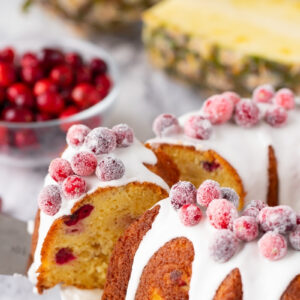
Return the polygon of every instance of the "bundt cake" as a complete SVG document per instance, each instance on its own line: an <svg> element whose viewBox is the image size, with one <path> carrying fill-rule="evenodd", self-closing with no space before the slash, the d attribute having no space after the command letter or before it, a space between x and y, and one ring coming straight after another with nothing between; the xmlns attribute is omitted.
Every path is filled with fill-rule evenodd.
<svg viewBox="0 0 300 300"><path fill-rule="evenodd" d="M39 293L56 285L71 286L83 289L100 289L104 286L108 261L115 242L129 224L157 202L166 197L169 189L168 185L177 181L177 170L165 155L157 156L137 140L134 136L133 130L125 124L120 124L110 129L101 127L91 130L85 125L75 125L70 128L67 134L67 140L68 146L60 158L53 159L49 167L49 173L46 178L44 187L41 192L38 199L39 209L37 213L32 241L32 264L28 273L29 277L34 283Z"/></svg>
<svg viewBox="0 0 300 300"><path fill-rule="evenodd" d="M271 207L262 201L256 200L250 202L240 216L233 200L237 196L233 189L227 199L214 198L222 196L222 189L218 183L212 180L206 180L197 190L191 183L181 181L172 187L169 198L161 201L148 211L138 220L131 224L117 243L113 252L108 270L107 280L101 300L181 300L185 299L196 300L251 300L255 299L274 300L300 300L300 215L296 215L292 208L286 205Z"/></svg>
<svg viewBox="0 0 300 300"><path fill-rule="evenodd" d="M300 176L300 166L297 162L299 157L300 125L300 112L299 107L295 105L296 99L293 93L286 87L275 92L271 85L258 86L254 91L251 99L245 99L232 92L227 92L209 97L204 103L200 110L186 114L178 119L174 116L169 114L159 115L152 125L157 137L148 141L146 145L158 155L162 153L167 155L179 169L181 180L187 180L198 186L206 179L215 179L223 186L228 186L234 189L239 195L241 208L246 199L264 199L269 205L288 204L300 211L300 202L299 198L300 190L299 180Z"/></svg>

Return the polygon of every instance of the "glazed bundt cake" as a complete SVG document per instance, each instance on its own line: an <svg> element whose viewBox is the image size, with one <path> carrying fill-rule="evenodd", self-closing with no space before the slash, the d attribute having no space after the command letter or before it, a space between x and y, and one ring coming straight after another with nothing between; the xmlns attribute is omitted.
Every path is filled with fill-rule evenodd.
<svg viewBox="0 0 300 300"><path fill-rule="evenodd" d="M251 201L239 217L237 195L234 190L226 188L226 200L220 184L212 180L205 180L197 190L191 183L181 181L172 187L169 198L161 201L148 211L137 221L130 225L116 245L109 265L106 285L101 300L181 300L185 299L196 300L251 300L255 299L274 300L300 300L300 218L291 207L284 205L271 207L262 201L256 200Z"/></svg>
<svg viewBox="0 0 300 300"><path fill-rule="evenodd" d="M169 189L168 185L177 181L177 170L165 155L157 156L150 150L143 146L134 136L133 130L125 124L121 124L110 129L102 127L91 130L83 125L75 125L70 128L67 135L68 148L64 151L61 157L53 160L50 165L48 174L38 200L39 208L36 218L32 242L32 257L33 261L29 271L29 277L34 283L39 293L58 284L65 286L72 286L82 289L100 289L104 286L108 261L114 244L126 227L148 209L161 199L165 198Z"/></svg>
<svg viewBox="0 0 300 300"><path fill-rule="evenodd" d="M209 97L204 103L200 110L186 114L178 119L174 115L167 114L159 115L152 125L157 138L149 140L146 145L157 154L164 153L175 163L179 170L181 180L189 180L197 187L206 179L215 179L223 186L228 186L236 190L241 199L240 204L242 208L244 200L256 198L266 200L269 205L288 204L300 211L300 203L299 199L300 189L299 181L300 167L298 163L300 134L300 112L299 107L295 106L295 97L289 89L284 88L275 92L271 86L265 85L256 88L251 99L241 99L237 93L227 92Z"/></svg>

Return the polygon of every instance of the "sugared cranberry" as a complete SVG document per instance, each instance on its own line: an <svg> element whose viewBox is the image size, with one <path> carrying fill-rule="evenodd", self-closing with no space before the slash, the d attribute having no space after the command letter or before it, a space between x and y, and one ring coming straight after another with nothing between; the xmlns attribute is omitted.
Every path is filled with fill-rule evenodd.
<svg viewBox="0 0 300 300"><path fill-rule="evenodd" d="M234 189L226 187L222 187L224 188L221 188L221 198L225 199L229 201L234 204L234 206L238 208L239 206L239 202L240 198L239 196Z"/></svg>
<svg viewBox="0 0 300 300"><path fill-rule="evenodd" d="M274 98L274 102L275 104L284 108L287 110L290 110L294 108L295 106L295 98L294 94L291 90L286 88L281 88L283 89L278 90L275 95Z"/></svg>
<svg viewBox="0 0 300 300"><path fill-rule="evenodd" d="M95 155L91 153L84 151L76 153L72 158L71 161L71 165L73 170L76 175L84 176L88 176L93 174L95 172L97 165L97 159Z"/></svg>
<svg viewBox="0 0 300 300"><path fill-rule="evenodd" d="M114 158L107 156L100 160L96 169L96 174L98 178L102 181L107 181L116 180L122 178L125 172L125 167L123 163L120 159Z"/></svg>
<svg viewBox="0 0 300 300"><path fill-rule="evenodd" d="M214 161L211 162L205 161L201 163L203 164L202 165L204 169L208 172L213 172L217 170L220 166L220 164L218 162Z"/></svg>
<svg viewBox="0 0 300 300"><path fill-rule="evenodd" d="M58 65L62 64L64 61L64 56L62 52L60 50L52 48L43 48L40 55L41 57L41 61L45 69L49 70Z"/></svg>
<svg viewBox="0 0 300 300"><path fill-rule="evenodd" d="M30 148L39 146L38 145L38 142L37 137L35 131L34 131L30 129L21 129L16 132L14 136L14 143L16 147L21 148L26 148L30 147Z"/></svg>
<svg viewBox="0 0 300 300"><path fill-rule="evenodd" d="M204 114L205 117L209 119L212 124L221 124L227 122L232 116L233 111L234 107L233 102L227 97L222 96L224 95L214 95L206 100L203 105L202 110Z"/></svg>
<svg viewBox="0 0 300 300"><path fill-rule="evenodd" d="M300 213L297 213L296 215L297 225L300 225Z"/></svg>
<svg viewBox="0 0 300 300"><path fill-rule="evenodd" d="M249 99L244 99L237 103L235 110L234 119L236 123L240 126L242 126L248 128L253 126L259 122L259 114L260 114L258 106L252 101Z"/></svg>
<svg viewBox="0 0 300 300"><path fill-rule="evenodd" d="M224 229L222 230L218 230L214 235L210 243L209 250L210 254L214 261L221 263L227 262L237 251L239 246L239 242L232 231Z"/></svg>
<svg viewBox="0 0 300 300"><path fill-rule="evenodd" d="M75 199L81 197L86 191L87 186L85 181L84 179L80 177L75 175L71 175L64 180L62 184L62 190L65 197L65 198L70 199Z"/></svg>
<svg viewBox="0 0 300 300"><path fill-rule="evenodd" d="M107 128L103 127L99 127L94 129L86 136L84 144L88 149L97 155L102 154L106 154L112 152L116 147L117 142L116 141L116 137L115 133L111 130Z"/></svg>
<svg viewBox="0 0 300 300"><path fill-rule="evenodd" d="M212 126L209 120L199 115L195 115L188 118L184 125L184 133L188 136L193 138L198 139L204 140L209 139L212 133Z"/></svg>
<svg viewBox="0 0 300 300"><path fill-rule="evenodd" d="M197 191L197 203L201 206L207 207L210 203L212 200L221 198L221 189L219 183L215 181L211 180L205 180L199 187Z"/></svg>
<svg viewBox="0 0 300 300"><path fill-rule="evenodd" d="M58 265L62 265L74 260L76 258L73 253L71 249L67 248L61 248L56 254L55 256L55 260Z"/></svg>
<svg viewBox="0 0 300 300"><path fill-rule="evenodd" d="M288 117L288 114L286 110L282 107L278 106L275 106L268 109L265 114L265 121L269 124L274 127L279 127L283 126L286 122Z"/></svg>
<svg viewBox="0 0 300 300"><path fill-rule="evenodd" d="M9 63L13 63L15 55L15 52L13 48L11 47L7 47L3 49L0 52L0 61L6 62Z"/></svg>
<svg viewBox="0 0 300 300"><path fill-rule="evenodd" d="M95 87L88 83L81 83L76 86L72 91L72 99L75 104L82 109L84 109L93 105L99 102L100 98L98 93Z"/></svg>
<svg viewBox="0 0 300 300"><path fill-rule="evenodd" d="M217 229L232 229L233 223L234 220L238 217L238 213L236 207L230 202L224 199L213 199L208 206L206 213L210 223L213 226Z"/></svg>
<svg viewBox="0 0 300 300"><path fill-rule="evenodd" d="M2 115L3 120L9 122L32 122L34 119L33 113L28 109L27 108L15 107L8 107L3 110Z"/></svg>
<svg viewBox="0 0 300 300"><path fill-rule="evenodd" d="M249 207L245 208L245 209L242 214L244 216L250 216L256 218L258 217L260 211L255 207Z"/></svg>
<svg viewBox="0 0 300 300"><path fill-rule="evenodd" d="M134 138L134 132L132 128L131 128L126 124L118 124L113 127L112 130L115 134L116 136L117 148L122 148L130 146L133 142Z"/></svg>
<svg viewBox="0 0 300 300"><path fill-rule="evenodd" d="M64 221L65 225L70 226L76 225L77 223L83 219L87 218L91 213L94 208L95 207L89 204L85 204L87 205L84 205L77 210L71 215L64 218L65 219Z"/></svg>
<svg viewBox="0 0 300 300"><path fill-rule="evenodd" d="M57 158L53 160L52 160L49 166L49 174L56 182L60 182L64 181L67 177L74 174L71 167L70 163L66 160L62 158Z"/></svg>
<svg viewBox="0 0 300 300"><path fill-rule="evenodd" d="M296 250L300 251L300 225L297 225L297 226L293 231L289 233L289 240L292 247Z"/></svg>
<svg viewBox="0 0 300 300"><path fill-rule="evenodd" d="M23 68L28 67L35 67L39 65L39 60L36 54L35 54L31 52L28 52L24 53L21 59L21 65Z"/></svg>
<svg viewBox="0 0 300 300"><path fill-rule="evenodd" d="M38 96L46 92L56 92L57 90L57 88L53 81L51 79L45 78L46 79L42 79L36 82L34 86L34 92L35 96Z"/></svg>
<svg viewBox="0 0 300 300"><path fill-rule="evenodd" d="M22 68L21 73L22 80L26 83L32 85L34 84L43 77L44 74L42 69L40 66L28 67L30 66Z"/></svg>
<svg viewBox="0 0 300 300"><path fill-rule="evenodd" d="M63 87L68 86L72 83L73 79L73 73L71 68L67 65L60 65L53 68L50 73L50 77L54 83L58 85Z"/></svg>
<svg viewBox="0 0 300 300"><path fill-rule="evenodd" d="M68 131L67 135L66 140L69 146L74 147L79 147L83 145L85 138L89 133L91 131L90 128L82 124L77 124L79 125L73 125Z"/></svg>
<svg viewBox="0 0 300 300"><path fill-rule="evenodd" d="M64 107L64 102L60 95L58 93L49 91L42 94L37 97L37 105L39 110L46 113L58 115L59 114L63 111Z"/></svg>
<svg viewBox="0 0 300 300"><path fill-rule="evenodd" d="M296 227L296 214L291 207L290 207L286 205L279 205L281 206L271 207L266 207L261 210L258 216L258 220L261 227L263 231L275 231L284 234L292 230Z"/></svg>
<svg viewBox="0 0 300 300"><path fill-rule="evenodd" d="M241 100L240 96L236 93L231 91L227 91L227 92L222 93L222 96L232 101L232 102L234 106Z"/></svg>
<svg viewBox="0 0 300 300"><path fill-rule="evenodd" d="M111 80L108 76L103 74L96 77L95 80L96 88L98 92L101 96L101 99L103 99L108 93L112 85Z"/></svg>
<svg viewBox="0 0 300 300"><path fill-rule="evenodd" d="M171 201L172 206L176 209L178 209L187 204L194 204L196 203L196 199L197 191L195 187L191 182L185 181L179 181L178 183L174 184L171 188L169 197Z"/></svg>
<svg viewBox="0 0 300 300"><path fill-rule="evenodd" d="M83 83L87 83L91 82L92 78L91 70L86 66L81 66L76 69L76 80L77 84Z"/></svg>
<svg viewBox="0 0 300 300"><path fill-rule="evenodd" d="M264 201L258 200L251 200L247 206L247 208L254 207L258 209L259 211L268 206Z"/></svg>
<svg viewBox="0 0 300 300"><path fill-rule="evenodd" d="M258 103L270 103L275 94L274 89L271 85L267 84L259 86L253 91L252 100Z"/></svg>
<svg viewBox="0 0 300 300"><path fill-rule="evenodd" d="M69 65L74 68L77 68L83 65L83 60L82 58L78 53L74 52L70 52L65 54L65 62Z"/></svg>
<svg viewBox="0 0 300 300"><path fill-rule="evenodd" d="M202 212L200 208L195 204L187 204L183 206L182 206L179 211L179 216L182 223L186 226L193 226L198 224L201 220L202 216Z"/></svg>
<svg viewBox="0 0 300 300"><path fill-rule="evenodd" d="M30 108L34 106L34 98L31 90L29 87L22 83L16 83L12 85L7 89L7 94L9 101L13 104L17 106Z"/></svg>
<svg viewBox="0 0 300 300"><path fill-rule="evenodd" d="M257 237L259 233L258 225L256 221L256 218L248 216L243 216L234 220L233 225L233 231L238 239L242 240L243 241L249 242L257 238Z"/></svg>
<svg viewBox="0 0 300 300"><path fill-rule="evenodd" d="M44 187L39 195L38 201L39 207L45 214L53 216L54 215L58 212L61 206L61 197L59 187L56 185L48 185Z"/></svg>
<svg viewBox="0 0 300 300"><path fill-rule="evenodd" d="M16 79L16 75L14 67L12 64L9 64L4 62L0 62L0 86L5 87L7 87L14 83Z"/></svg>
<svg viewBox="0 0 300 300"><path fill-rule="evenodd" d="M177 119L174 115L170 114L162 114L158 116L157 116L153 123L152 129L156 136L161 137L169 136L171 135L180 133L181 129L179 123Z"/></svg>
<svg viewBox="0 0 300 300"><path fill-rule="evenodd" d="M268 259L273 261L278 260L285 256L287 252L287 242L284 236L276 232L266 232L261 238L258 242L258 246L260 251L262 255Z"/></svg>
<svg viewBox="0 0 300 300"><path fill-rule="evenodd" d="M41 122L48 121L52 119L52 116L49 114L41 112L40 112L36 114L36 120L37 122Z"/></svg>
<svg viewBox="0 0 300 300"><path fill-rule="evenodd" d="M107 66L106 62L99 58L93 58L90 63L90 68L92 72L93 76L96 76L107 72Z"/></svg>

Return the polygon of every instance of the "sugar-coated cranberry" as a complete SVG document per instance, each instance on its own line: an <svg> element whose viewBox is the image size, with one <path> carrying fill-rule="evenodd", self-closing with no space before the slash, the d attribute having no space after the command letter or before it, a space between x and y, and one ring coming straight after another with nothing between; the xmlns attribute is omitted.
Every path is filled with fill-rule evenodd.
<svg viewBox="0 0 300 300"><path fill-rule="evenodd" d="M21 129L14 133L14 143L16 147L21 148L26 148L30 147L30 148L39 146L38 145L38 142L36 134L34 130L28 129Z"/></svg>
<svg viewBox="0 0 300 300"><path fill-rule="evenodd" d="M102 75L98 75L95 79L96 88L98 92L101 96L101 99L103 99L108 93L112 85L111 79L108 76L104 74Z"/></svg>
<svg viewBox="0 0 300 300"><path fill-rule="evenodd" d="M34 98L31 90L29 87L22 83L14 83L14 84L10 86L7 90L7 94L9 101L13 104L17 106L30 108L34 106Z"/></svg>
<svg viewBox="0 0 300 300"><path fill-rule="evenodd" d="M107 128L103 127L99 127L94 129L86 136L84 144L88 149L97 155L102 154L106 154L112 152L116 147L117 142L116 141L116 137L115 133L111 130Z"/></svg>
<svg viewBox="0 0 300 300"><path fill-rule="evenodd" d="M212 126L210 121L202 116L198 115L195 115L188 118L184 125L184 133L188 136L196 139L207 140L211 136L212 132Z"/></svg>
<svg viewBox="0 0 300 300"><path fill-rule="evenodd" d="M222 96L229 99L230 100L231 100L234 106L241 100L241 97L236 93L231 91L227 91L227 92L222 93Z"/></svg>
<svg viewBox="0 0 300 300"><path fill-rule="evenodd" d="M22 80L28 84L32 85L36 83L39 80L43 78L44 74L42 68L39 66L35 66L33 67L26 67L22 68L21 73Z"/></svg>
<svg viewBox="0 0 300 300"><path fill-rule="evenodd" d="M284 125L287 122L288 114L284 107L278 106L273 106L266 111L265 116L265 121L270 125L273 127L280 127Z"/></svg>
<svg viewBox="0 0 300 300"><path fill-rule="evenodd" d="M0 86L5 87L7 87L14 83L16 80L16 73L13 65L4 62L0 62Z"/></svg>
<svg viewBox="0 0 300 300"><path fill-rule="evenodd" d="M196 203L196 199L197 191L195 187L191 182L185 181L179 181L178 183L174 184L171 188L169 197L171 201L172 206L176 209L178 209L187 204L194 204Z"/></svg>
<svg viewBox="0 0 300 300"><path fill-rule="evenodd" d="M64 180L62 184L62 190L64 195L66 199L75 199L80 197L85 193L87 188L86 181L82 178L76 175L71 175Z"/></svg>
<svg viewBox="0 0 300 300"><path fill-rule="evenodd" d="M238 208L239 206L239 202L240 198L239 196L234 189L227 187L222 187L221 190L221 198L229 201L234 204L234 206Z"/></svg>
<svg viewBox="0 0 300 300"><path fill-rule="evenodd" d="M264 84L255 88L254 92L253 90L252 100L258 103L269 103L271 102L273 97L274 97L275 92L273 87L272 86L268 84Z"/></svg>
<svg viewBox="0 0 300 300"><path fill-rule="evenodd" d="M82 56L75 52L70 52L65 54L65 62L69 65L74 68L77 68L83 65L83 61Z"/></svg>
<svg viewBox="0 0 300 300"><path fill-rule="evenodd" d="M57 185L46 185L42 190L39 195L38 200L38 204L41 211L46 214L52 216L56 214L59 210L61 206L61 196L59 188Z"/></svg>
<svg viewBox="0 0 300 300"><path fill-rule="evenodd" d="M35 96L38 96L46 92L55 92L57 91L57 87L51 79L45 78L36 82L34 86L34 92Z"/></svg>
<svg viewBox="0 0 300 300"><path fill-rule="evenodd" d="M3 120L9 122L32 122L34 119L33 113L28 109L27 108L15 107L8 107L3 110L2 115Z"/></svg>
<svg viewBox="0 0 300 300"><path fill-rule="evenodd" d="M48 121L52 119L52 116L49 114L41 112L38 112L36 115L36 120L37 122L41 122Z"/></svg>
<svg viewBox="0 0 300 300"><path fill-rule="evenodd" d="M87 205L84 205L75 211L72 215L65 217L64 218L64 224L68 226L72 226L77 224L77 223L83 219L87 218L90 215L94 208L95 207L89 204L85 204Z"/></svg>
<svg viewBox="0 0 300 300"><path fill-rule="evenodd" d="M217 229L232 229L233 224L234 220L238 217L238 213L236 207L230 202L224 199L213 199L208 206L206 213L210 223L213 226Z"/></svg>
<svg viewBox="0 0 300 300"><path fill-rule="evenodd" d="M201 206L207 207L209 205L212 200L221 198L221 189L219 183L215 181L211 180L207 179L209 180L205 180L199 187L197 191L197 203Z"/></svg>
<svg viewBox="0 0 300 300"><path fill-rule="evenodd" d="M286 205L279 205L281 206L271 207L266 207L261 210L258 216L258 220L261 227L263 231L276 231L280 233L285 234L290 231L294 229L296 226L296 214L291 207L290 207Z"/></svg>
<svg viewBox="0 0 300 300"><path fill-rule="evenodd" d="M11 47L7 47L3 49L0 52L0 61L6 62L9 63L13 63L15 55L15 52L13 48Z"/></svg>
<svg viewBox="0 0 300 300"><path fill-rule="evenodd" d="M99 95L95 87L92 85L88 83L82 83L75 86L75 87L72 91L72 99L75 104L82 109L84 109L97 103L100 99Z"/></svg>
<svg viewBox="0 0 300 300"><path fill-rule="evenodd" d="M79 66L76 70L76 80L77 84L83 83L87 83L91 82L92 78L91 69L86 66Z"/></svg>
<svg viewBox="0 0 300 300"><path fill-rule="evenodd" d="M99 58L93 58L90 63L90 68L94 76L108 72L107 71L107 66L106 62Z"/></svg>
<svg viewBox="0 0 300 300"><path fill-rule="evenodd" d="M84 151L76 153L72 158L71 161L71 165L73 170L76 175L84 176L88 176L93 174L95 172L97 165L97 160L96 156L92 153Z"/></svg>
<svg viewBox="0 0 300 300"><path fill-rule="evenodd" d="M180 133L181 129L178 120L174 115L170 114L162 114L158 116L157 116L153 123L153 124L152 128L154 133L159 137L169 136L171 135Z"/></svg>
<svg viewBox="0 0 300 300"><path fill-rule="evenodd" d="M122 148L130 146L133 142L134 138L134 133L133 129L126 124L118 124L113 127L112 130L115 133L116 137L117 148Z"/></svg>
<svg viewBox="0 0 300 300"><path fill-rule="evenodd" d="M41 51L40 55L43 66L46 70L50 70L51 69L55 66L62 64L64 61L64 56L62 52L58 49L50 48L45 48Z"/></svg>
<svg viewBox="0 0 300 300"><path fill-rule="evenodd" d="M96 174L98 178L102 181L107 181L116 180L122 178L125 172L125 167L123 163L120 159L107 156L100 160L96 169Z"/></svg>
<svg viewBox="0 0 300 300"><path fill-rule="evenodd" d="M222 95L214 95L207 99L204 103L202 109L203 112L205 117L209 119L212 124L221 124L227 122L232 116L234 105L232 101L227 97L225 97Z"/></svg>
<svg viewBox="0 0 300 300"><path fill-rule="evenodd" d="M200 208L195 204L185 204L187 205L183 205L179 210L179 216L182 223L186 226L193 226L198 224L201 220L202 216L202 212Z"/></svg>
<svg viewBox="0 0 300 300"><path fill-rule="evenodd" d="M300 213L297 213L296 216L297 225L300 225Z"/></svg>
<svg viewBox="0 0 300 300"><path fill-rule="evenodd" d="M264 257L268 259L273 261L278 260L285 256L287 252L287 242L285 237L280 234L276 232L267 232L262 236L258 242L258 246L261 253Z"/></svg>
<svg viewBox="0 0 300 300"><path fill-rule="evenodd" d="M89 133L91 131L89 127L85 125L81 124L77 124L79 125L75 125L71 126L67 133L66 140L69 146L74 147L79 147L83 145L85 138Z"/></svg>
<svg viewBox="0 0 300 300"><path fill-rule="evenodd" d="M57 158L53 160L52 160L49 166L49 174L56 182L60 182L64 181L67 177L74 174L72 170L71 165L68 161L62 158Z"/></svg>
<svg viewBox="0 0 300 300"><path fill-rule="evenodd" d="M69 86L72 83L73 79L73 73L71 67L70 67L67 65L60 65L53 68L50 73L50 77L53 81L56 84L63 87L65 86Z"/></svg>
<svg viewBox="0 0 300 300"><path fill-rule="evenodd" d="M71 249L67 248L61 248L56 254L55 256L55 260L58 265L62 265L74 260L76 258L73 253Z"/></svg>
<svg viewBox="0 0 300 300"><path fill-rule="evenodd" d="M213 172L217 170L220 166L220 164L218 162L214 161L210 162L208 161L204 161L203 160L202 165L205 171L206 170L208 172Z"/></svg>
<svg viewBox="0 0 300 300"><path fill-rule="evenodd" d="M257 224L256 218L249 216L243 216L234 220L233 225L233 231L238 239L242 240L243 241L249 242L257 238L257 237L259 233L258 222Z"/></svg>
<svg viewBox="0 0 300 300"><path fill-rule="evenodd" d="M292 247L296 250L300 251L300 225L297 225L297 226L293 231L289 233L289 240Z"/></svg>
<svg viewBox="0 0 300 300"><path fill-rule="evenodd" d="M39 65L39 60L36 54L31 52L25 52L21 58L21 62L20 63L23 68L26 67L35 67Z"/></svg>
<svg viewBox="0 0 300 300"><path fill-rule="evenodd" d="M284 108L287 110L290 110L294 108L295 106L295 98L294 94L291 90L286 88L281 88L283 89L278 90L275 95L274 98L274 102L275 104Z"/></svg>
<svg viewBox="0 0 300 300"><path fill-rule="evenodd" d="M258 209L259 211L268 206L266 203L266 202L259 200L252 200L248 203L247 208L254 207Z"/></svg>
<svg viewBox="0 0 300 300"><path fill-rule="evenodd" d="M250 216L256 218L257 218L260 211L255 207L246 207L242 213L243 216Z"/></svg>
<svg viewBox="0 0 300 300"><path fill-rule="evenodd" d="M43 112L56 115L60 114L62 112L64 108L64 101L60 95L58 93L49 91L42 94L37 97L37 103L38 109L42 112Z"/></svg>
<svg viewBox="0 0 300 300"><path fill-rule="evenodd" d="M235 110L234 119L236 123L240 126L247 128L251 127L255 125L259 122L259 116L260 112L258 106L252 100L248 99L244 99L237 103Z"/></svg>
<svg viewBox="0 0 300 300"><path fill-rule="evenodd" d="M218 230L214 235L211 241L209 246L209 250L210 254L214 261L221 263L227 262L237 251L239 246L239 242L238 240L232 231L225 229L221 230Z"/></svg>

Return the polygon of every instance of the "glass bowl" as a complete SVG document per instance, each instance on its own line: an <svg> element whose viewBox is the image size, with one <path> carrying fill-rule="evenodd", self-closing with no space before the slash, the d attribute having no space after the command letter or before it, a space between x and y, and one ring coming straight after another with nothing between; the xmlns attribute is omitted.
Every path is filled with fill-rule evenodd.
<svg viewBox="0 0 300 300"><path fill-rule="evenodd" d="M88 42L80 40L67 38L61 39L47 39L43 40L34 38L34 39L27 38L24 40L20 39L16 40L0 41L0 49L10 45L15 48L18 55L28 51L37 51L45 47L58 48L64 51L75 51L82 55L84 60L88 60L94 57L99 57L105 60L108 66L108 73L113 82L112 87L108 95L98 103L89 108L78 113L68 118L41 122L21 123L17 123L0 121L0 165L8 165L20 167L37 167L47 165L52 159L60 154L66 146L66 142L65 138L67 129L73 124L85 124L92 128L99 126L103 123L117 97L118 91L118 74L116 66L110 55L102 49ZM12 137L17 141L18 146L9 142Z"/></svg>

